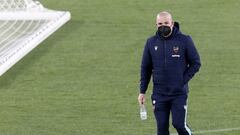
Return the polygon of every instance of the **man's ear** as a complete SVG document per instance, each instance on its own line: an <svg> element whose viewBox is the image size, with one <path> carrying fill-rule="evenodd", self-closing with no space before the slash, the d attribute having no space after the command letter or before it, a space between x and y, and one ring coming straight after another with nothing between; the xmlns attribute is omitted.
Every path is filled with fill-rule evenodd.
<svg viewBox="0 0 240 135"><path fill-rule="evenodd" d="M174 25L174 21L172 21L171 25L171 29L173 29Z"/></svg>
<svg viewBox="0 0 240 135"><path fill-rule="evenodd" d="M155 25L158 30L158 27L157 22Z"/></svg>

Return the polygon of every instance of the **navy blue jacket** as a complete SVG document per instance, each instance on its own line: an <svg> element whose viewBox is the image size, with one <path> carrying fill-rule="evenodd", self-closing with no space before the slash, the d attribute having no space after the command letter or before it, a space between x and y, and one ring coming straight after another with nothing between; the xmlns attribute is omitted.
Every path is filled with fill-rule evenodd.
<svg viewBox="0 0 240 135"><path fill-rule="evenodd" d="M190 36L182 34L179 28L179 24L175 21L172 34L166 38L162 38L157 32L155 36L150 37L147 41L145 46L142 58L141 70L140 89L140 93L145 93L147 89L151 76L153 81L153 94L172 95L179 95L188 93L188 81L193 77L196 72L198 72L201 65L199 55Z"/></svg>

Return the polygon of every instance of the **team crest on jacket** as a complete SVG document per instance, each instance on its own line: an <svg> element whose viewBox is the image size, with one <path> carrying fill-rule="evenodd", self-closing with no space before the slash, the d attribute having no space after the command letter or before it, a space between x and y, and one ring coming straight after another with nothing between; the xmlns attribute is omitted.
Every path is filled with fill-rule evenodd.
<svg viewBox="0 0 240 135"><path fill-rule="evenodd" d="M179 59L180 55L178 54L179 52L179 47L177 46L173 46L173 52L174 52L172 56L173 57L178 57Z"/></svg>
<svg viewBox="0 0 240 135"><path fill-rule="evenodd" d="M178 46L174 46L173 49L173 50L176 55L179 51L179 47Z"/></svg>
<svg viewBox="0 0 240 135"><path fill-rule="evenodd" d="M155 51L157 51L158 47L159 46L154 46Z"/></svg>

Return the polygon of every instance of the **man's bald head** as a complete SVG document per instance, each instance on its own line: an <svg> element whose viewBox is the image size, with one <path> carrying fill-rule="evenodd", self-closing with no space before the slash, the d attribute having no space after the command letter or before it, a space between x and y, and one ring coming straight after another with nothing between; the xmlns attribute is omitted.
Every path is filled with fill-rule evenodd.
<svg viewBox="0 0 240 135"><path fill-rule="evenodd" d="M173 26L173 21L172 16L169 12L165 11L158 13L157 17L156 18L156 23L157 27L159 27L163 25L170 26L170 27Z"/></svg>
<svg viewBox="0 0 240 135"><path fill-rule="evenodd" d="M165 11L158 13L157 18L157 19L160 18L167 18L171 20L172 22L172 16L169 12Z"/></svg>
<svg viewBox="0 0 240 135"><path fill-rule="evenodd" d="M156 25L159 30L159 27L163 26L167 26L170 27L171 31L170 34L169 33L166 37L170 35L172 34L171 33L173 29L174 23L172 17L172 16L169 12L165 11L161 12L157 15L156 20Z"/></svg>

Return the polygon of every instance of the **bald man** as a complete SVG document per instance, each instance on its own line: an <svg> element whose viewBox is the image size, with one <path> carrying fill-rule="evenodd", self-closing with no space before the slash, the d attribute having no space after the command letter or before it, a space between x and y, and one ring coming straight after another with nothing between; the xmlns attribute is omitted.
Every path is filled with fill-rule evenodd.
<svg viewBox="0 0 240 135"><path fill-rule="evenodd" d="M156 119L157 125L157 135L169 135L169 117L171 112L173 126L175 127L179 135L192 135L186 121L187 111L188 85L188 83L195 73L199 71L201 64L199 55L190 36L182 34L179 28L179 24L173 21L171 14L165 11L159 13L156 18L156 22L157 30L156 34L148 39L145 46L142 58L141 68L140 91L138 98L139 104L145 104L145 96L151 76L152 76L153 86L153 90L151 98L154 110L154 114Z"/></svg>

